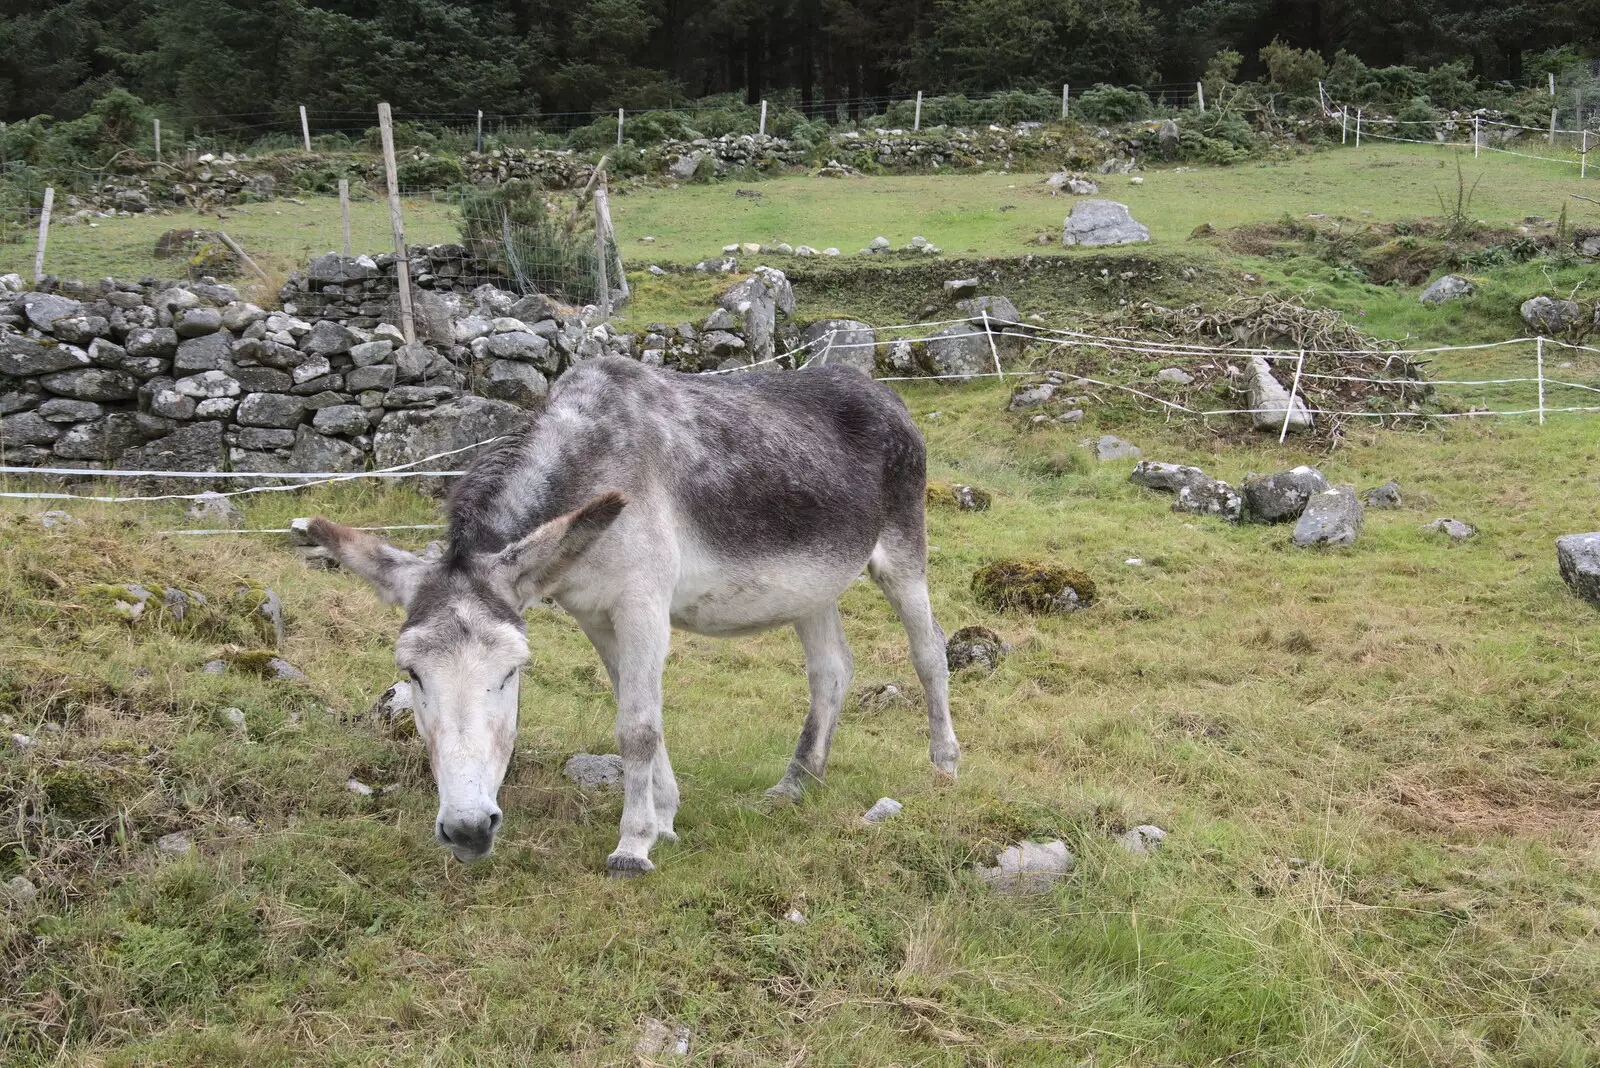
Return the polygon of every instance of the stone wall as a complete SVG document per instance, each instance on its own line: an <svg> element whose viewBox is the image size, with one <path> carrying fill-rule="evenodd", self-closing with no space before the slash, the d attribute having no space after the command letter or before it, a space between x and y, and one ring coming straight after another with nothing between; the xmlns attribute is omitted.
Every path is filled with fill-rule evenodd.
<svg viewBox="0 0 1600 1068"><path fill-rule="evenodd" d="M872 373L966 375L990 372L996 355L1012 356L1019 339L985 336L981 316L1015 322L1018 311L1003 298L973 297L975 278L944 286L954 310L972 321L945 326L928 342L880 342L871 325L847 320L795 321L795 292L783 271L762 265L723 290L712 313L697 323L653 324L639 335L618 333L591 308L572 308L542 294L518 295L485 283L467 289L470 266L459 245L408 249L420 285L413 288L417 340L407 344L399 327L393 259L322 255L282 287L282 309L270 311L244 300L236 287L216 282L53 282L28 291L18 275L0 277L0 448L8 465L211 472L350 472L405 463L484 440L519 425L558 375L576 363L610 354L686 372L733 371L756 364L844 363Z"/></svg>

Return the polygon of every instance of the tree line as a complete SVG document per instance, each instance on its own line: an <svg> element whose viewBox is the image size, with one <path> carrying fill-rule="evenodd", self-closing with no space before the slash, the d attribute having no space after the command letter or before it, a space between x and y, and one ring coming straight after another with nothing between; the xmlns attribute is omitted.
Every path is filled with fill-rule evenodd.
<svg viewBox="0 0 1600 1068"><path fill-rule="evenodd" d="M378 99L406 112L467 118L479 108L503 115L662 107L719 94L789 100L805 114L870 113L891 94L1055 89L1061 85L1191 83L1203 77L1218 52L1237 52L1246 79L1267 73L1263 51L1275 43L1335 61L1341 53L1370 66L1459 64L1484 81L1514 80L1600 51L1600 0L0 0L0 118L13 121L38 114L73 119L111 90L126 89L167 112L219 127L278 126L297 105L367 123Z"/></svg>

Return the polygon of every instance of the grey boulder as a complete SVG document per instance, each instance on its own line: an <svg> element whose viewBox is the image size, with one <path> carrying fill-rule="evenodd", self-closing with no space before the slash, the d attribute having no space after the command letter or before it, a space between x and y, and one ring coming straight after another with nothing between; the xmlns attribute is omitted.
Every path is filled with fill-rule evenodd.
<svg viewBox="0 0 1600 1068"><path fill-rule="evenodd" d="M526 406L535 402L548 392L548 383L544 375L533 365L510 360L498 359L490 362L479 384L482 394L488 397Z"/></svg>
<svg viewBox="0 0 1600 1068"><path fill-rule="evenodd" d="M114 401L131 399L137 395L139 383L136 379L122 371L90 367L47 375L40 382L51 393L81 400L98 401Z"/></svg>
<svg viewBox="0 0 1600 1068"><path fill-rule="evenodd" d="M827 364L851 366L870 376L874 373L877 338L874 328L862 322L846 319L823 319L810 324L801 334L801 344L806 347L804 359L813 366Z"/></svg>
<svg viewBox="0 0 1600 1068"><path fill-rule="evenodd" d="M89 366L91 360L86 352L74 346L41 343L21 334L0 334L0 375L20 377L51 373Z"/></svg>
<svg viewBox="0 0 1600 1068"><path fill-rule="evenodd" d="M1475 292L1475 287L1466 279L1454 274L1441 277L1428 286L1419 298L1420 302L1427 305L1436 305L1469 296Z"/></svg>
<svg viewBox="0 0 1600 1068"><path fill-rule="evenodd" d="M1354 544L1360 532L1363 519L1363 508L1353 489L1345 485L1317 493L1310 497L1295 526L1292 541L1297 548L1322 545L1343 546Z"/></svg>
<svg viewBox="0 0 1600 1068"><path fill-rule="evenodd" d="M1141 460L1130 474L1129 481L1147 488L1167 492L1176 493L1185 486L1203 484L1213 480L1199 467Z"/></svg>
<svg viewBox="0 0 1600 1068"><path fill-rule="evenodd" d="M1101 199L1086 199L1076 203L1065 221L1063 231L1063 245L1092 247L1124 244L1150 241L1150 235L1148 228L1134 220L1128 207L1118 202Z"/></svg>
<svg viewBox="0 0 1600 1068"><path fill-rule="evenodd" d="M1303 465L1290 470L1264 477L1247 479L1242 486L1246 509L1252 521L1274 523L1295 519L1302 514L1310 498L1331 488L1327 480L1317 469Z"/></svg>
<svg viewBox="0 0 1600 1068"><path fill-rule="evenodd" d="M620 786L623 769L621 756L614 754L604 754L600 755L580 753L568 759L563 766L563 774L569 781L582 788L591 789Z"/></svg>
<svg viewBox="0 0 1600 1068"><path fill-rule="evenodd" d="M1520 310L1524 322L1533 330L1547 334L1561 334L1578 324L1582 316L1582 309L1574 300L1554 299L1547 296L1538 296L1522 303Z"/></svg>
<svg viewBox="0 0 1600 1068"><path fill-rule="evenodd" d="M1101 461L1112 461L1130 458L1138 459L1143 456L1142 449L1117 437L1108 434L1100 436L1095 446L1097 459Z"/></svg>
<svg viewBox="0 0 1600 1068"><path fill-rule="evenodd" d="M1572 591L1595 606L1600 607L1600 532L1561 536L1556 539L1558 567L1562 578Z"/></svg>
<svg viewBox="0 0 1600 1068"><path fill-rule="evenodd" d="M994 867L979 867L975 872L984 883L999 891L1010 894L1038 893L1047 890L1073 869L1074 857L1063 841L1058 839L1047 843L1024 842L1009 847L1001 852Z"/></svg>

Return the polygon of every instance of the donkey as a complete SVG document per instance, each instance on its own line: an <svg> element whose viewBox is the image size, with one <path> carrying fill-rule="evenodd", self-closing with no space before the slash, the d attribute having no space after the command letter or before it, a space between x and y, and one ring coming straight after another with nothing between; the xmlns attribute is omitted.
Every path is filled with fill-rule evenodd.
<svg viewBox="0 0 1600 1068"><path fill-rule="evenodd" d="M662 675L673 628L730 637L792 624L805 651L811 702L792 761L768 796L791 801L824 776L830 745L853 668L836 600L865 567L901 620L928 706L931 761L941 773L956 775L960 749L949 717L944 637L931 612L926 580L924 443L898 395L851 368L836 366L720 377L679 374L618 357L580 363L560 378L526 428L478 457L457 483L448 501L448 549L435 563L318 516L309 532L339 562L407 612L396 646L396 661L413 679L416 723L426 744L439 794L435 836L462 862L487 856L503 817L496 800L516 740L519 672L531 659L523 612L540 599L551 598L569 613L594 645L614 687L624 798L619 843L606 862L611 875L651 872L650 850L659 837L674 841L679 792L662 735Z"/></svg>

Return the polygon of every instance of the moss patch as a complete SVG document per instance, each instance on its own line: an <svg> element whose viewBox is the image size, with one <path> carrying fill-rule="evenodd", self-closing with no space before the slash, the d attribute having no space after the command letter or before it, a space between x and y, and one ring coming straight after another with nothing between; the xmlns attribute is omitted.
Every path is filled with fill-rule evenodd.
<svg viewBox="0 0 1600 1068"><path fill-rule="evenodd" d="M1083 571L1050 564L1018 560L1000 560L980 568L973 576L971 587L979 603L994 610L1016 609L1041 614L1069 611L1090 606L1096 598L1096 585Z"/></svg>

